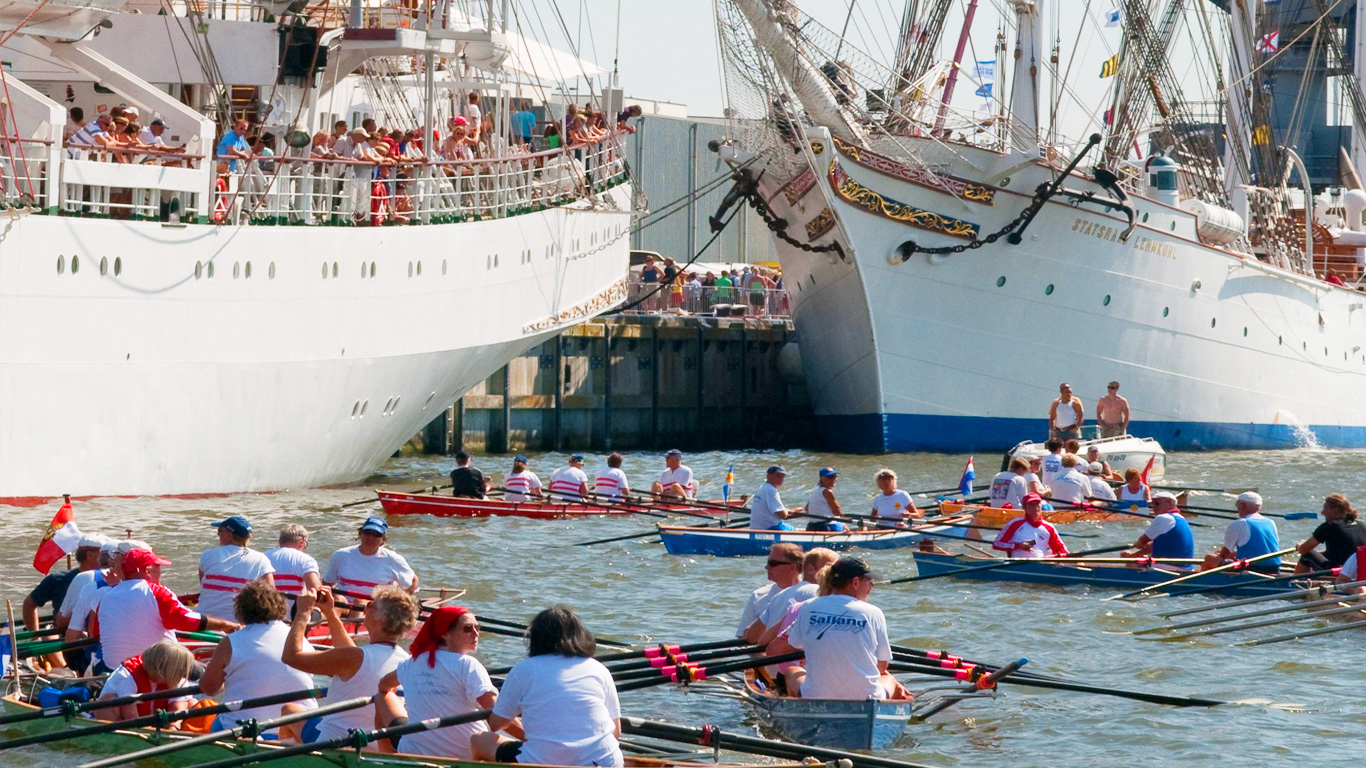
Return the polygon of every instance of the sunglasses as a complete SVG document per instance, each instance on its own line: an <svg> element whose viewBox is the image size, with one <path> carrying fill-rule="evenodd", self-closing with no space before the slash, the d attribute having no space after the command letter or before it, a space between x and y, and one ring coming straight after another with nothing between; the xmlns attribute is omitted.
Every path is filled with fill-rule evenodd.
<svg viewBox="0 0 1366 768"><path fill-rule="evenodd" d="M795 561L776 561L769 559L766 564L767 567L778 567L788 565L798 565L799 563Z"/></svg>

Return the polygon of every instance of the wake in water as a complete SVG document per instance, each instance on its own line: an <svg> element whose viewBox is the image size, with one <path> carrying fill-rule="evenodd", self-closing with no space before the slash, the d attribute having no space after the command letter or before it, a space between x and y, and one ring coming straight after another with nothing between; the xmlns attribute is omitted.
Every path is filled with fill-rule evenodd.
<svg viewBox="0 0 1366 768"><path fill-rule="evenodd" d="M1278 411L1276 421L1290 427L1298 448L1310 451L1321 451L1325 450L1319 442L1313 431L1291 412L1285 411Z"/></svg>

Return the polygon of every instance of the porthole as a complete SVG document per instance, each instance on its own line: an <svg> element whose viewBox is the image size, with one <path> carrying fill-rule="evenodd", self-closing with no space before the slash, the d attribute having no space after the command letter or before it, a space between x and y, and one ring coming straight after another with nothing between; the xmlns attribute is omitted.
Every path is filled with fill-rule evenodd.
<svg viewBox="0 0 1366 768"><path fill-rule="evenodd" d="M274 279L276 271L275 262L270 262L268 269L268 279Z"/></svg>
<svg viewBox="0 0 1366 768"><path fill-rule="evenodd" d="M1162 315L1164 318L1169 316L1169 307L1164 307L1162 311Z"/></svg>
<svg viewBox="0 0 1366 768"><path fill-rule="evenodd" d="M357 401L353 406L351 417L353 419L357 418L360 408L360 403L361 402Z"/></svg>
<svg viewBox="0 0 1366 768"><path fill-rule="evenodd" d="M1329 351L1327 347L1326 346L1324 351L1326 358L1329 354Z"/></svg>
<svg viewBox="0 0 1366 768"><path fill-rule="evenodd" d="M409 261L407 267L408 277L413 277L414 271L414 267L413 262Z"/></svg>
<svg viewBox="0 0 1366 768"><path fill-rule="evenodd" d="M101 257L99 269L101 276L107 275L108 269L108 262L107 257Z"/></svg>
<svg viewBox="0 0 1366 768"><path fill-rule="evenodd" d="M331 271L333 279L337 277L339 273L339 266L337 262L333 262Z"/></svg>
<svg viewBox="0 0 1366 768"><path fill-rule="evenodd" d="M1172 221L1170 225L1170 229L1171 231L1175 231L1176 227L1176 222Z"/></svg>
<svg viewBox="0 0 1366 768"><path fill-rule="evenodd" d="M1307 351L1307 342L1302 342L1302 351Z"/></svg>
<svg viewBox="0 0 1366 768"><path fill-rule="evenodd" d="M395 398L390 412L392 413L396 412L397 408L398 408L401 401L401 395Z"/></svg>
<svg viewBox="0 0 1366 768"><path fill-rule="evenodd" d="M322 262L322 271L321 273L322 279L326 279L328 275L328 266L327 262Z"/></svg>
<svg viewBox="0 0 1366 768"><path fill-rule="evenodd" d="M203 266L202 262L196 262L194 273L195 279L200 279L202 275L203 270Z"/></svg>
<svg viewBox="0 0 1366 768"><path fill-rule="evenodd" d="M1142 222L1146 223L1147 222L1149 218L1149 214L1148 212L1144 212L1142 216Z"/></svg>
<svg viewBox="0 0 1366 768"><path fill-rule="evenodd" d="M1248 328L1244 326L1243 332L1243 336L1246 337L1248 336Z"/></svg>
<svg viewBox="0 0 1366 768"><path fill-rule="evenodd" d="M495 253L493 256L493 264L495 268L497 268L499 264L499 258L498 254Z"/></svg>
<svg viewBox="0 0 1366 768"><path fill-rule="evenodd" d="M416 266L416 274L419 278L422 274L422 265L419 259Z"/></svg>
<svg viewBox="0 0 1366 768"><path fill-rule="evenodd" d="M1103 306L1108 306L1111 302L1111 295L1107 294L1104 297L1102 302Z"/></svg>
<svg viewBox="0 0 1366 768"><path fill-rule="evenodd" d="M251 262L249 261L245 263L244 272L244 278L249 280L252 275L252 271Z"/></svg>
<svg viewBox="0 0 1366 768"><path fill-rule="evenodd" d="M432 391L426 399L422 408L425 410L430 403L431 403L435 396L436 392Z"/></svg>
<svg viewBox="0 0 1366 768"><path fill-rule="evenodd" d="M215 275L215 267L214 262L211 261L206 264L206 275L208 279L212 280Z"/></svg>
<svg viewBox="0 0 1366 768"><path fill-rule="evenodd" d="M240 275L240 262L235 262L233 266L233 278L238 279Z"/></svg>
<svg viewBox="0 0 1366 768"><path fill-rule="evenodd" d="M114 264L114 274L116 277L120 275L122 270L121 257L116 257Z"/></svg>
<svg viewBox="0 0 1366 768"><path fill-rule="evenodd" d="M57 274L64 274L65 270L65 260L63 255L59 255L57 263Z"/></svg>
<svg viewBox="0 0 1366 768"><path fill-rule="evenodd" d="M390 409L393 403L393 398L389 398L386 402L385 406L382 412L382 415L386 416L390 414Z"/></svg>
<svg viewBox="0 0 1366 768"><path fill-rule="evenodd" d="M360 415L362 417L364 416L368 408L368 399L363 401L362 400Z"/></svg>
<svg viewBox="0 0 1366 768"><path fill-rule="evenodd" d="M368 264L362 261L360 273L363 279L367 277L368 271Z"/></svg>
<svg viewBox="0 0 1366 768"><path fill-rule="evenodd" d="M1217 322L1217 318L1212 318L1211 321L1211 328L1215 327Z"/></svg>
<svg viewBox="0 0 1366 768"><path fill-rule="evenodd" d="M996 287L1002 287L1006 284L1007 280L1006 276L999 276L996 282Z"/></svg>
<svg viewBox="0 0 1366 768"><path fill-rule="evenodd" d="M376 271L376 265L374 261L370 263L369 275L371 278L375 277Z"/></svg>
<svg viewBox="0 0 1366 768"><path fill-rule="evenodd" d="M447 275L447 260L443 258L442 265L442 275Z"/></svg>
<svg viewBox="0 0 1366 768"><path fill-rule="evenodd" d="M73 255L70 264L71 272L73 275L77 273L79 269L79 258L77 255Z"/></svg>
<svg viewBox="0 0 1366 768"><path fill-rule="evenodd" d="M1045 295L1052 295L1054 291L1054 284L1048 284L1045 289Z"/></svg>
<svg viewBox="0 0 1366 768"><path fill-rule="evenodd" d="M1282 336L1278 336L1278 346L1283 344L1283 338Z"/></svg>

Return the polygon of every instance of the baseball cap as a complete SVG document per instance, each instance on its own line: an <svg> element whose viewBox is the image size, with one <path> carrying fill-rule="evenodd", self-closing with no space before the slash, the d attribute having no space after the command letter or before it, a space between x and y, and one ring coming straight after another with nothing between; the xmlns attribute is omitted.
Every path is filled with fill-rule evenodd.
<svg viewBox="0 0 1366 768"><path fill-rule="evenodd" d="M1098 461L1096 462L1090 462L1087 469L1088 474L1101 474L1105 471L1103 465Z"/></svg>
<svg viewBox="0 0 1366 768"><path fill-rule="evenodd" d="M239 516L232 516L222 521L211 523L211 527L226 527L236 536L246 536L252 533L252 525L245 517Z"/></svg>
<svg viewBox="0 0 1366 768"><path fill-rule="evenodd" d="M819 471L819 476L823 478L833 476L838 476L839 473L834 469L830 467L822 467Z"/></svg>
<svg viewBox="0 0 1366 768"><path fill-rule="evenodd" d="M529 462L528 458L524 455L519 455L514 458L514 462L520 462L518 463L528 464Z"/></svg>
<svg viewBox="0 0 1366 768"><path fill-rule="evenodd" d="M123 570L135 572L156 565L170 565L171 561L157 555L151 549L137 548L131 550L124 555Z"/></svg>
<svg viewBox="0 0 1366 768"><path fill-rule="evenodd" d="M1249 491L1238 494L1237 501L1248 503L1259 507L1263 504L1263 500L1259 493Z"/></svg>
<svg viewBox="0 0 1366 768"><path fill-rule="evenodd" d="M86 534L82 537L77 546L78 549L89 548L102 548L112 540L102 534L94 533Z"/></svg>
<svg viewBox="0 0 1366 768"><path fill-rule="evenodd" d="M671 449L666 452L665 456L669 457L673 456L682 457L683 455L682 451L677 449Z"/></svg>
<svg viewBox="0 0 1366 768"><path fill-rule="evenodd" d="M788 471L780 465L771 465L767 470L767 474L775 474L786 475Z"/></svg>
<svg viewBox="0 0 1366 768"><path fill-rule="evenodd" d="M165 122L160 118L156 118L151 121L150 126L166 126Z"/></svg>
<svg viewBox="0 0 1366 768"><path fill-rule="evenodd" d="M1021 502L1022 505L1031 503L1032 502L1042 503L1043 497L1037 493L1029 493L1022 497Z"/></svg>
<svg viewBox="0 0 1366 768"><path fill-rule="evenodd" d="M388 526L387 522L384 518L376 516L371 516L360 526L360 532L369 531L377 533L381 535L386 535Z"/></svg>
<svg viewBox="0 0 1366 768"><path fill-rule="evenodd" d="M839 558L831 568L830 576L834 579L846 580L858 577L874 578L874 574L865 561L857 557L845 555Z"/></svg>
<svg viewBox="0 0 1366 768"><path fill-rule="evenodd" d="M1159 491L1151 494L1151 500L1164 499L1168 499L1175 503L1179 500L1176 495L1167 491Z"/></svg>
<svg viewBox="0 0 1366 768"><path fill-rule="evenodd" d="M569 460L571 461L584 462L584 456L578 453L570 455Z"/></svg>

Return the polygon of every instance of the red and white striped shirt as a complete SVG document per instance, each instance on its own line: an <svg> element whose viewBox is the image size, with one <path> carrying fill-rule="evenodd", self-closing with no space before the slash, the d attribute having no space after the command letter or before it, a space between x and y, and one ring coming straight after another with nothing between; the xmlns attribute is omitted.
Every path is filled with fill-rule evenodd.
<svg viewBox="0 0 1366 768"><path fill-rule="evenodd" d="M629 491L629 484L623 469L612 467L606 467L598 472L594 482L594 491L597 495L616 500L623 498L625 492Z"/></svg>
<svg viewBox="0 0 1366 768"><path fill-rule="evenodd" d="M305 576L310 573L319 573L319 567L316 559L301 550L290 547L280 547L264 553L275 571L274 578L276 589L288 596L297 596L302 594Z"/></svg>
<svg viewBox="0 0 1366 768"><path fill-rule="evenodd" d="M200 556L199 569L202 575L200 584L201 592L197 608L199 612L210 616L232 620L234 615L233 599L249 581L274 572L274 568L264 554L236 544L229 544L207 549Z"/></svg>
<svg viewBox="0 0 1366 768"><path fill-rule="evenodd" d="M553 494L571 500L580 500L580 488L586 486L588 479L585 473L581 469L571 466L565 466L557 470L552 474L549 485L549 491Z"/></svg>
<svg viewBox="0 0 1366 768"><path fill-rule="evenodd" d="M96 615L96 633L100 637L103 660L108 667L114 668L163 639L175 640L174 631L196 631L203 628L204 621L200 614L187 608L167 587L140 578L126 579L103 594Z"/></svg>
<svg viewBox="0 0 1366 768"><path fill-rule="evenodd" d="M322 578L323 582L337 587L344 591L368 597L376 586L395 583L406 589L414 584L415 574L402 556L386 547L381 547L376 554L367 556L356 545L336 551L330 559L328 567Z"/></svg>
<svg viewBox="0 0 1366 768"><path fill-rule="evenodd" d="M1040 518L1036 524L1030 524L1024 516L1011 521L1001 530L993 544L994 549L1007 552L1009 557L1024 558L1045 558L1045 546L1053 556L1065 556L1069 552L1052 524ZM1026 550L1019 545L1029 542L1033 545Z"/></svg>
<svg viewBox="0 0 1366 768"><path fill-rule="evenodd" d="M524 470L507 476L503 484L506 489L505 497L508 501L517 502L528 501L531 497L529 492L533 489L540 490L542 486L538 476L528 470Z"/></svg>

